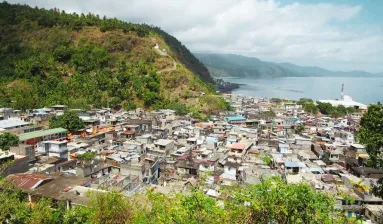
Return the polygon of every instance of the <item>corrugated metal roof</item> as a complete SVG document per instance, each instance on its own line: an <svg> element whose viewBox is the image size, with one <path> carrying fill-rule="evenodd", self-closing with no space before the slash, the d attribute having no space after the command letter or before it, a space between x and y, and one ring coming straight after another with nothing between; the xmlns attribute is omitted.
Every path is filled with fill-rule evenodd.
<svg viewBox="0 0 383 224"><path fill-rule="evenodd" d="M51 176L50 176L42 174L12 174L7 177L7 178L15 187L25 189L33 189L39 186L44 180L48 180L55 179Z"/></svg>
<svg viewBox="0 0 383 224"><path fill-rule="evenodd" d="M302 162L292 161L286 161L284 165L286 166L284 167L298 167L303 168L307 166Z"/></svg>
<svg viewBox="0 0 383 224"><path fill-rule="evenodd" d="M245 120L247 119L241 116L230 116L225 118L227 119L225 120L230 121L238 121Z"/></svg>
<svg viewBox="0 0 383 224"><path fill-rule="evenodd" d="M19 119L9 119L7 120L0 120L0 128L4 129L20 126L25 125L23 126L30 124L27 122L23 121Z"/></svg>
<svg viewBox="0 0 383 224"><path fill-rule="evenodd" d="M31 132L26 134L20 135L19 138L20 141L23 141L31 139L45 136L55 134L66 132L67 132L67 129L61 128L53 128L55 129L51 129L40 131Z"/></svg>

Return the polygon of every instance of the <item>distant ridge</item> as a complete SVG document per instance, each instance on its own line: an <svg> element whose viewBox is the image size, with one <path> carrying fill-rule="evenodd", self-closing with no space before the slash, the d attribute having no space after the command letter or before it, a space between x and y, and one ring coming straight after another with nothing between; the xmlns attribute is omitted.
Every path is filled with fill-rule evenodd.
<svg viewBox="0 0 383 224"><path fill-rule="evenodd" d="M272 78L277 77L292 77L313 76L348 77L374 77L383 76L383 73L371 73L363 71L333 71L315 66L301 66L290 63L278 63L263 61L257 58L231 54L218 54L196 53L196 57L207 66L211 74L216 77L226 77L230 76L237 77L255 78L268 77Z"/></svg>

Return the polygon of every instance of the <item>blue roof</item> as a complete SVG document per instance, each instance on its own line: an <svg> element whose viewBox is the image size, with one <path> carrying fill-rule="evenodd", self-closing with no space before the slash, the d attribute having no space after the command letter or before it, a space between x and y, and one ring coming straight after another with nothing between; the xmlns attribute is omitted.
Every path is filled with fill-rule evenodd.
<svg viewBox="0 0 383 224"><path fill-rule="evenodd" d="M300 118L289 118L288 121L300 121Z"/></svg>
<svg viewBox="0 0 383 224"><path fill-rule="evenodd" d="M217 143L218 142L217 138L213 137L207 137L206 140L208 143Z"/></svg>
<svg viewBox="0 0 383 224"><path fill-rule="evenodd" d="M241 116L231 116L229 117L224 118L228 121L238 121L245 120L247 119Z"/></svg>
<svg viewBox="0 0 383 224"><path fill-rule="evenodd" d="M286 166L284 167L300 167L302 168L307 166L303 163L301 162L290 161L286 161L284 165Z"/></svg>

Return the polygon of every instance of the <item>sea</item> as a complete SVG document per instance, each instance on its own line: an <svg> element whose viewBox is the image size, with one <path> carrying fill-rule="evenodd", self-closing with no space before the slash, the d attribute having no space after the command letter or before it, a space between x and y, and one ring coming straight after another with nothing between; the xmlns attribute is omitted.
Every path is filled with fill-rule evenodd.
<svg viewBox="0 0 383 224"><path fill-rule="evenodd" d="M365 104L370 104L379 102L383 102L383 77L294 77L272 78L261 78L255 79L232 77L224 77L224 81L240 84L242 84L239 88L232 91L233 94L240 94L248 96L272 98L278 98L296 100L304 97L313 99L314 100L331 100L340 99L342 84L344 84L344 94L351 96L353 100Z"/></svg>

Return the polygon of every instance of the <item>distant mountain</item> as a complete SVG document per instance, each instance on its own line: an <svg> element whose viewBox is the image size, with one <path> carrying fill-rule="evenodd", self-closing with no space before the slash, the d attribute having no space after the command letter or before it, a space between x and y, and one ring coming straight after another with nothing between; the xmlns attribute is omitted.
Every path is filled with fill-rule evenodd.
<svg viewBox="0 0 383 224"><path fill-rule="evenodd" d="M225 77L229 76L238 77L256 78L265 77L289 77L312 76L353 77L364 77L383 76L383 73L370 73L363 71L351 71L347 72L341 71L333 71L314 66L300 66L290 63L276 63L258 60L258 58L241 56L232 54L212 54L196 53L196 57L200 59L208 68L211 74L215 77Z"/></svg>
<svg viewBox="0 0 383 224"><path fill-rule="evenodd" d="M357 77L361 77L376 76L380 75L377 73L370 73L363 71L347 71L349 72L341 71L333 71L322 68L315 66L300 66L290 63L279 63L279 65L294 72L301 74L305 76L334 76Z"/></svg>
<svg viewBox="0 0 383 224"><path fill-rule="evenodd" d="M246 77L250 78L255 77L278 77L297 76L301 76L301 75L275 63L267 62L262 61L256 58L247 57L238 55L228 54L198 54L200 53L194 55L201 60L208 68L212 76L219 77L231 76L238 77Z"/></svg>

